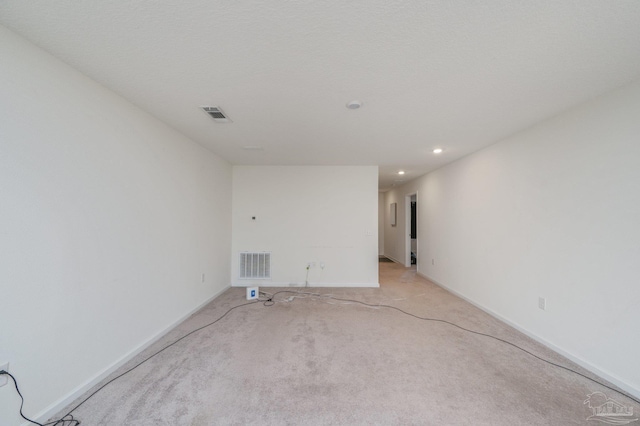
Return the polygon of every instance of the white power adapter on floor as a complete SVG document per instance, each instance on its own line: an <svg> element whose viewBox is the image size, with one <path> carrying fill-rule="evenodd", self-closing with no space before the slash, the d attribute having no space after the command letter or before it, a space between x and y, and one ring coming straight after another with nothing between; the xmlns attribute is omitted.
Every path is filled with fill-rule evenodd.
<svg viewBox="0 0 640 426"><path fill-rule="evenodd" d="M246 299L249 300L253 300L258 299L259 295L259 287L247 287L246 290Z"/></svg>

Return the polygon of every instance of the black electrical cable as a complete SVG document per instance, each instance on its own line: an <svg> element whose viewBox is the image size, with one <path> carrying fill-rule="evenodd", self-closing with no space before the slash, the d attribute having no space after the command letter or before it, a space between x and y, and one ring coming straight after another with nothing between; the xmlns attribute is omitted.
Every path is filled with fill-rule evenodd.
<svg viewBox="0 0 640 426"><path fill-rule="evenodd" d="M294 290L282 290L274 293L268 300L272 304L264 306L272 306L277 302L273 300L277 294L284 293L304 294L318 297L322 297L334 300L359 304L369 307L377 308L379 307L386 308L398 311L406 315L425 321L441 322L455 327L470 333L491 338L509 345L520 350L537 359L551 365L573 373L589 380L628 398L640 404L640 400L583 374L568 367L563 366L543 358L513 343L498 337L488 334L472 330L466 328L446 320L436 318L422 317L405 311L400 308L394 306L381 304L372 304L352 299L345 299L332 296L327 296L317 293L293 291Z"/></svg>
<svg viewBox="0 0 640 426"><path fill-rule="evenodd" d="M371 304L353 299L347 299L316 293L287 290L280 290L271 295L260 292L269 298L260 299L234 306L230 308L221 316L214 321L195 329L157 351L124 372L111 379L93 392L73 408L64 416L58 420L43 424L34 421L26 417L22 411L24 400L18 386L17 381L14 376L4 370L0 370L0 375L8 375L13 381L17 392L21 399L20 414L23 419L39 426L80 426L80 421L74 418L72 413L92 397L111 383L132 371L152 358L191 335L220 321L232 311L241 307L262 302L264 306L269 307L276 304L275 296L282 293L302 294L317 297L321 297L344 302L354 303L373 308L388 308L420 320L445 323L470 333L491 338L509 345L522 351L539 360L551 365L573 373L622 395L640 404L639 400L616 389L569 368L545 359L513 343L495 336L465 328L449 321L436 318L422 317L408 312L394 306L381 304Z"/></svg>
<svg viewBox="0 0 640 426"><path fill-rule="evenodd" d="M44 426L54 425L55 426L76 426L80 425L80 421L77 419L75 419L73 415L69 414L67 414L67 415L55 421L47 423L44 424Z"/></svg>
<svg viewBox="0 0 640 426"><path fill-rule="evenodd" d="M39 426L44 426L44 425L28 418L24 415L23 411L24 399L19 389L17 381L13 375L8 372L4 370L0 370L0 375L6 375L12 379L15 386L16 391L20 397L21 401L19 412L20 416L25 420L33 424L35 424Z"/></svg>
<svg viewBox="0 0 640 426"><path fill-rule="evenodd" d="M229 308L224 314L214 321L191 331L175 341L159 350L124 372L113 378L100 387L78 404L66 414L69 415L77 409L89 399L109 384L130 372L157 355L181 341L187 337L203 329L215 324L224 318L232 311L240 307L241 307L257 303L257 301L254 301L242 304ZM53 423L54 426L57 426L57 423Z"/></svg>
<svg viewBox="0 0 640 426"><path fill-rule="evenodd" d="M1 374L7 374L12 378L22 401L20 409L20 415L26 420L34 424L41 426L76 426L80 424L80 421L74 418L71 414L92 397L111 383L135 369L157 355L181 341L187 337L203 329L215 324L224 318L232 311L241 307L258 303L261 301L266 302L266 300L256 300L246 303L241 304L230 308L222 315L214 321L193 330L171 343L165 346L161 349L155 352L124 372L111 379L93 392L73 408L64 416L58 420L43 424L31 420L24 416L22 412L22 407L24 400L21 395L15 378L6 371L2 370Z"/></svg>

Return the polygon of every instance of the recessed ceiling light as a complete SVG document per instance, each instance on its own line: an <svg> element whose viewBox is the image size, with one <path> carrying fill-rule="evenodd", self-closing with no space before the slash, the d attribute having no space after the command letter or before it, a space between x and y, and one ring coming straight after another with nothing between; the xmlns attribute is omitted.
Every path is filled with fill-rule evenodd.
<svg viewBox="0 0 640 426"><path fill-rule="evenodd" d="M441 148L435 148L433 151L434 154L439 154L443 152L443 149Z"/></svg>
<svg viewBox="0 0 640 426"><path fill-rule="evenodd" d="M362 106L362 102L357 100L355 100L348 102L346 105L347 108L353 110L358 109Z"/></svg>
<svg viewBox="0 0 640 426"><path fill-rule="evenodd" d="M399 175L403 175L406 173L403 171L399 171L398 173Z"/></svg>

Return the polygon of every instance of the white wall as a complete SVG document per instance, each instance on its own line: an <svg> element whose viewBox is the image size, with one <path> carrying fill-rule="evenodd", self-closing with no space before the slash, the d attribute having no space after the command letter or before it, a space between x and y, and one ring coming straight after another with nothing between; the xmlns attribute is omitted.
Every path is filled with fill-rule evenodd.
<svg viewBox="0 0 640 426"><path fill-rule="evenodd" d="M378 286L378 182L378 170L376 166L233 166L233 185L232 280L235 285L304 285L306 278L306 267L308 262L315 261L317 265L309 270L309 285L314 286ZM272 278L269 282L239 280L239 254L243 251L267 251L272 253ZM323 270L319 265L322 261L325 266Z"/></svg>
<svg viewBox="0 0 640 426"><path fill-rule="evenodd" d="M385 212L385 194L381 192L378 195L378 255L384 255L384 234Z"/></svg>
<svg viewBox="0 0 640 426"><path fill-rule="evenodd" d="M583 105L427 175L387 195L387 201L419 188L418 226L420 249L418 271L520 328L640 397L640 342L636 328L640 321L640 186L640 82ZM538 296L547 297L548 311L538 309ZM387 233L385 240L388 248L392 239Z"/></svg>
<svg viewBox="0 0 640 426"><path fill-rule="evenodd" d="M385 214L384 227L384 255L389 258L401 263L404 264L404 245L399 240L405 236L399 232L404 223L403 215L404 211L404 207L401 207L402 201L398 201L404 198L401 193L396 189L385 192L384 207ZM396 214L396 226L391 226L390 210L392 203L397 203Z"/></svg>
<svg viewBox="0 0 640 426"><path fill-rule="evenodd" d="M49 411L126 356L230 284L231 165L4 28L0 27L0 238L0 292L2 299L0 314L0 362L9 361L27 401L24 409L32 418ZM11 385L0 388L0 425L21 425L18 415L19 399Z"/></svg>
<svg viewBox="0 0 640 426"><path fill-rule="evenodd" d="M385 238L384 236L385 251L385 255L395 261L404 265L407 258L407 239L409 238L410 222L410 210L407 209L406 202L406 197L417 193L417 200L420 197L418 180L412 180L404 185L393 189L385 193L385 202L386 219L384 224ZM397 217L396 226L391 226L389 215L390 213L390 207L392 203L397 203ZM417 266L419 272L419 263ZM420 248L422 249L421 241Z"/></svg>

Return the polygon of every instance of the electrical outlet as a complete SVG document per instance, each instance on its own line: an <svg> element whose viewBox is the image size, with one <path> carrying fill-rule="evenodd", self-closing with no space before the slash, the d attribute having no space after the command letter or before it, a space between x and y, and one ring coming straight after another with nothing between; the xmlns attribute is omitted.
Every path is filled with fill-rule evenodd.
<svg viewBox="0 0 640 426"><path fill-rule="evenodd" d="M310 261L309 263L308 261L308 266L309 268L314 267L316 266L316 262L314 261Z"/></svg>
<svg viewBox="0 0 640 426"><path fill-rule="evenodd" d="M205 281L205 273L202 273L201 278L201 282L204 283Z"/></svg>
<svg viewBox="0 0 640 426"><path fill-rule="evenodd" d="M5 386L8 382L9 377L6 375L1 375L0 378L0 387ZM9 364L7 361L6 363L0 364L0 370L3 370L9 372Z"/></svg>
<svg viewBox="0 0 640 426"><path fill-rule="evenodd" d="M323 262L320 263L320 268L323 269L325 268L325 263Z"/></svg>
<svg viewBox="0 0 640 426"><path fill-rule="evenodd" d="M538 305L541 310L546 310L546 298L540 297L539 296L539 300Z"/></svg>

